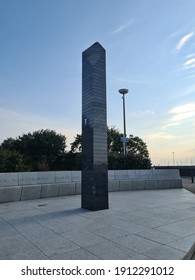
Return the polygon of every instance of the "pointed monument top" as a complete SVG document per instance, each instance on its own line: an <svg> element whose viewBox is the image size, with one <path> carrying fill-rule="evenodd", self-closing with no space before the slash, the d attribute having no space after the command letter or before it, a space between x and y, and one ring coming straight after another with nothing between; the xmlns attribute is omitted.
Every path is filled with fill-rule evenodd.
<svg viewBox="0 0 195 280"><path fill-rule="evenodd" d="M99 42L95 42L92 46L99 46L103 47Z"/></svg>
<svg viewBox="0 0 195 280"><path fill-rule="evenodd" d="M98 42L96 42L93 44L88 48L83 52L85 52L92 49L101 49L105 50L102 45Z"/></svg>

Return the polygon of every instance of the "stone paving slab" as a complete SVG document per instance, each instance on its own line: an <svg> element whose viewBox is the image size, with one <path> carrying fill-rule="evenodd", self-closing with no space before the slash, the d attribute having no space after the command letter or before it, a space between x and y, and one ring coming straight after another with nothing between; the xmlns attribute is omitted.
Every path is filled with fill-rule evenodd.
<svg viewBox="0 0 195 280"><path fill-rule="evenodd" d="M183 259L195 242L195 195L184 189L169 189L165 190L143 190L131 192L115 192L109 193L109 209L95 212L80 208L82 196L78 195L19 201L0 204L0 259L41 259L79 259L150 259Z"/></svg>

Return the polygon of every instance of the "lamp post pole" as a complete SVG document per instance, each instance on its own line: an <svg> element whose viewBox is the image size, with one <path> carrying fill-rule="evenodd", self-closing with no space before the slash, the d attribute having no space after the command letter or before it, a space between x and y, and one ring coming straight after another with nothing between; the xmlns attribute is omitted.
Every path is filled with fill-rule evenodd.
<svg viewBox="0 0 195 280"><path fill-rule="evenodd" d="M174 152L172 152L173 154L173 166L175 166L175 161Z"/></svg>
<svg viewBox="0 0 195 280"><path fill-rule="evenodd" d="M123 141L123 145L124 155L126 155L126 124L125 109L125 94L129 93L128 92L128 89L124 89L126 88L118 90L119 93L122 94L123 104L123 122L124 126Z"/></svg>

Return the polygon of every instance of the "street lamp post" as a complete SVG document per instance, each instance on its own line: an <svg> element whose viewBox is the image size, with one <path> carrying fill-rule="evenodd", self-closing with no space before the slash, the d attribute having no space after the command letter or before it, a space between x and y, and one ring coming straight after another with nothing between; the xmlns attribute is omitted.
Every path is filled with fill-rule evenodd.
<svg viewBox="0 0 195 280"><path fill-rule="evenodd" d="M118 90L119 93L122 94L123 104L123 118L124 130L123 139L123 143L124 155L126 155L126 125L125 110L125 94L129 93L128 92L128 89L124 89L126 88Z"/></svg>
<svg viewBox="0 0 195 280"><path fill-rule="evenodd" d="M175 166L175 161L174 152L172 152L173 154L173 166Z"/></svg>

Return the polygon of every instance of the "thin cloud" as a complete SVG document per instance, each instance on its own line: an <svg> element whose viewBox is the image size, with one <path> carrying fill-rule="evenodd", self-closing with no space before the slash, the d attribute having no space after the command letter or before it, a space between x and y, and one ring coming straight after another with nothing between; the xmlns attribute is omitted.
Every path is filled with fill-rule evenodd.
<svg viewBox="0 0 195 280"><path fill-rule="evenodd" d="M114 30L113 31L112 33L115 34L121 32L125 29L127 28L134 23L134 20L131 20L127 22L122 25L121 25Z"/></svg>
<svg viewBox="0 0 195 280"><path fill-rule="evenodd" d="M164 128L171 126L175 126L180 124L185 120L189 120L193 118L194 121L195 111L195 103L189 103L182 105L173 107L172 109L168 111L168 114L173 116L166 122L166 124Z"/></svg>
<svg viewBox="0 0 195 280"><path fill-rule="evenodd" d="M174 139L174 136L169 134L167 134L163 132L159 132L159 133L152 134L145 137L150 141L153 142L165 141Z"/></svg>
<svg viewBox="0 0 195 280"><path fill-rule="evenodd" d="M174 107L168 112L174 114L179 114L189 112L194 112L195 114L195 103L189 103L187 104L186 104Z"/></svg>
<svg viewBox="0 0 195 280"><path fill-rule="evenodd" d="M176 122L172 122L165 124L167 125L162 128L165 129L165 128L175 126L180 125L180 122L178 121L174 121Z"/></svg>
<svg viewBox="0 0 195 280"><path fill-rule="evenodd" d="M188 59L184 64L184 67L191 68L195 67L195 58L190 58L192 59Z"/></svg>
<svg viewBox="0 0 195 280"><path fill-rule="evenodd" d="M192 53L185 56L187 57L185 58L189 59L195 57L195 53Z"/></svg>
<svg viewBox="0 0 195 280"><path fill-rule="evenodd" d="M193 35L194 37L194 32L192 32L182 37L179 41L176 47L177 50L180 50Z"/></svg>

